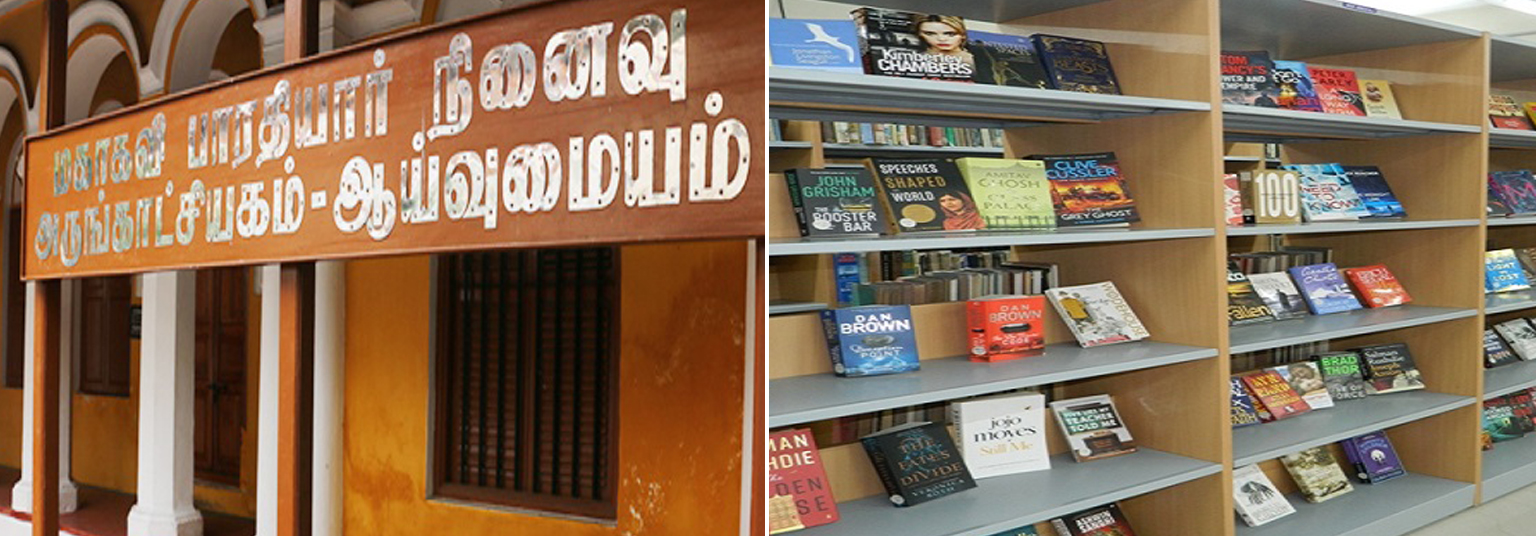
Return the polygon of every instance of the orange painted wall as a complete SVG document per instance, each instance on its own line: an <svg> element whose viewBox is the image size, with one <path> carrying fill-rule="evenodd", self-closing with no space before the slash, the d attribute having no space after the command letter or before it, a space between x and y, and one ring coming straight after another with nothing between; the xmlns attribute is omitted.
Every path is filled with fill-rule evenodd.
<svg viewBox="0 0 1536 536"><path fill-rule="evenodd" d="M430 258L421 256L351 262L347 269L345 477L345 532L350 535L497 534L503 536L721 535L739 532L742 421L747 247L742 241L634 246L623 248L618 509L617 522L597 523L536 516L440 502L426 498L428 446Z"/></svg>
<svg viewBox="0 0 1536 536"><path fill-rule="evenodd" d="M19 468L21 461L21 438L22 426L23 390L0 388L0 466Z"/></svg>

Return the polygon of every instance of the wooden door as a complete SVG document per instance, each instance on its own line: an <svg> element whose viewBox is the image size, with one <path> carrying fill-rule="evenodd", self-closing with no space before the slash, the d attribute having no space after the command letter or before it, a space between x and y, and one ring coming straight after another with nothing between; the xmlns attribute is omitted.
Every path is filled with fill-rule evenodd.
<svg viewBox="0 0 1536 536"><path fill-rule="evenodd" d="M201 479L235 485L239 484L241 451L246 413L246 355L248 280L246 267L200 270L197 276L195 454L196 476Z"/></svg>

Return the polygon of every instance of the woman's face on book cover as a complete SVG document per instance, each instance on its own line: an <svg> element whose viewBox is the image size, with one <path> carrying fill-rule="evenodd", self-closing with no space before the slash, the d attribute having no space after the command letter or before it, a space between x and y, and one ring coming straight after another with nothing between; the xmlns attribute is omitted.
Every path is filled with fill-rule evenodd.
<svg viewBox="0 0 1536 536"><path fill-rule="evenodd" d="M957 51L963 43L964 35L960 30L941 22L931 21L920 24L919 33L923 40L928 44L930 52L951 53Z"/></svg>

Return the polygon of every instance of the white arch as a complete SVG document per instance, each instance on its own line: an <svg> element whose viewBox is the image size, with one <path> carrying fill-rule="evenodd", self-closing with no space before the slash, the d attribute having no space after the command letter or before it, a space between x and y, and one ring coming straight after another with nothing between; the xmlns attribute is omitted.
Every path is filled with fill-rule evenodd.
<svg viewBox="0 0 1536 536"><path fill-rule="evenodd" d="M250 5L243 0L199 0L192 5L181 28L181 34L176 39L176 48L167 61L173 61L162 74L166 93L172 93L207 83L210 79L216 49L230 23L243 11L249 10Z"/></svg>
<svg viewBox="0 0 1536 536"><path fill-rule="evenodd" d="M68 42L73 44L82 32L93 26L102 25L112 28L125 40L132 65L137 72L139 81L138 96L142 97L157 91L161 85L159 76L141 64L143 56L140 52L137 38L130 18L118 5L110 0L91 0L73 10L70 16L68 26ZM70 64L74 61L72 56Z"/></svg>
<svg viewBox="0 0 1536 536"><path fill-rule="evenodd" d="M129 53L116 38L109 34L99 33L85 38L83 42L73 45L74 49L66 66L66 74L65 121L71 123L92 116L91 102L111 62L120 56Z"/></svg>
<svg viewBox="0 0 1536 536"><path fill-rule="evenodd" d="M150 48L147 70L153 78L154 90L158 91L165 87L165 75L167 71L173 42L177 41L175 33L177 24L190 4L207 2L196 0L165 0L157 17L155 29ZM255 20L261 20L267 16L267 9L264 0L255 0L248 3L242 3L240 7L251 9ZM230 19L224 19L218 26L217 31L222 31L227 25ZM186 42L188 37L184 35L180 41ZM195 26L190 20L186 27ZM150 80L142 75L140 80Z"/></svg>
<svg viewBox="0 0 1536 536"><path fill-rule="evenodd" d="M16 99L21 99L21 107L25 116L23 124L28 134L36 132L37 118L33 105L37 99L27 94L25 86L26 82L19 61L8 48L0 46L0 69L9 75L16 85L7 91L15 93L14 95L0 95L0 124L3 124L4 116L10 108L12 101ZM1 87L8 84L0 84Z"/></svg>

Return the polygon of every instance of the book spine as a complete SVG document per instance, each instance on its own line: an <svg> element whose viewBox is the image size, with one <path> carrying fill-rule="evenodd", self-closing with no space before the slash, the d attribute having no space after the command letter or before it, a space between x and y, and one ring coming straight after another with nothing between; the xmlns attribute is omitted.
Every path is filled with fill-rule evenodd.
<svg viewBox="0 0 1536 536"><path fill-rule="evenodd" d="M880 480L889 498L899 506L905 506L907 503L902 489L895 478L885 453L877 444L879 439L866 439L861 441ZM897 497L902 498L900 502L895 501Z"/></svg>
<svg viewBox="0 0 1536 536"><path fill-rule="evenodd" d="M1050 520L1051 523L1056 532L1059 536L1072 536L1072 533L1064 520L1060 518Z"/></svg>
<svg viewBox="0 0 1536 536"><path fill-rule="evenodd" d="M840 342L837 331L837 322L835 318L835 312L831 311L823 311L821 315L822 317L823 329L827 344L829 354L834 370L840 376L845 375Z"/></svg>
<svg viewBox="0 0 1536 536"><path fill-rule="evenodd" d="M801 236L809 236L811 228L803 204L797 173L792 169L786 171L784 175Z"/></svg>
<svg viewBox="0 0 1536 536"><path fill-rule="evenodd" d="M971 301L967 303L968 323L968 329L970 341L970 359L977 361L989 361L987 353L986 303L979 301Z"/></svg>

